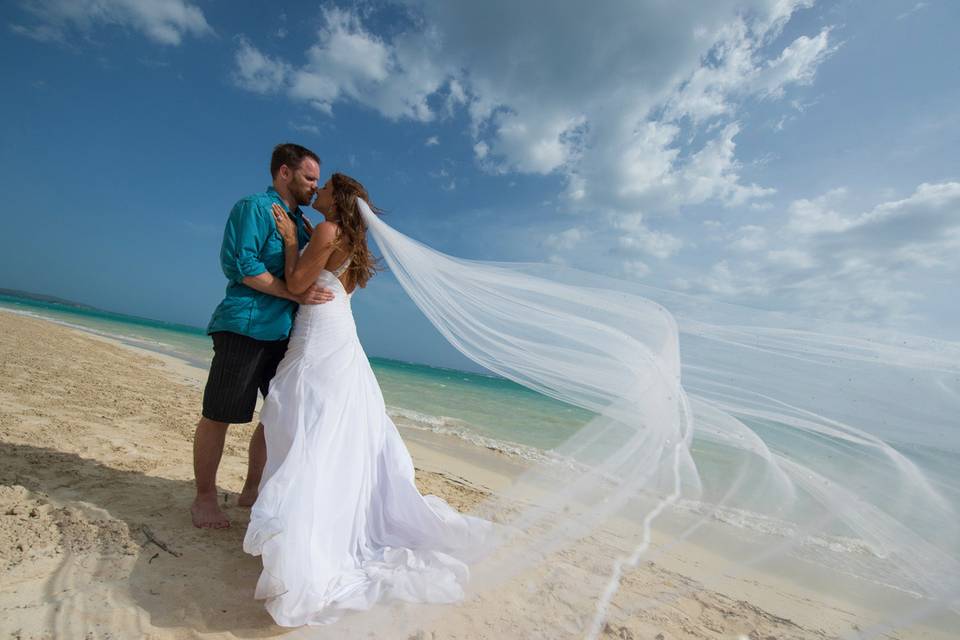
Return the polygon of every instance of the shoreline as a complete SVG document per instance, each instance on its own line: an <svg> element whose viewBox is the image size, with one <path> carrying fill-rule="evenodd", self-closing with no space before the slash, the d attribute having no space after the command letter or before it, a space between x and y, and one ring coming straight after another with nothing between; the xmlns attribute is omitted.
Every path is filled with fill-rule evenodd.
<svg viewBox="0 0 960 640"><path fill-rule="evenodd" d="M452 455L469 468L471 477L459 479L486 491L494 491L507 484L526 469L528 462L521 457L485 445L473 443L457 435L440 433L417 427L402 425L402 416L397 426L417 463L437 472L445 466L446 456L437 454L441 452ZM152 349L122 337L110 336L96 330L37 314L0 307L0 312L53 324L139 355L161 361L167 373L176 381L201 391L205 383L207 371L196 364L160 348ZM231 425L231 429L254 426L262 406L263 398L258 395L254 420L248 425ZM398 410L388 406L388 414ZM196 411L199 418L200 404Z"/></svg>
<svg viewBox="0 0 960 640"><path fill-rule="evenodd" d="M221 535L193 529L186 508L192 495L191 443L205 371L177 358L59 323L14 312L0 315L4 362L0 382L0 507L5 514L0 530L0 559L10 579L0 589L0 630L38 638L57 631L58 621L70 621L62 635L125 636L188 637L210 632L216 637L250 637L280 634L251 594L260 563L239 549L247 513L234 505L245 468L246 442L254 425L231 426L219 479L235 526ZM623 581L608 623L618 637L713 638L731 637L790 638L856 637L884 616L803 588L777 576L730 563L689 541L669 539L655 531L652 552ZM471 510L510 485L526 469L519 459L450 436L414 429L400 429L415 462L420 490L441 496L458 509ZM440 639L464 628L467 638L531 637L539 625L569 623L571 631L554 637L581 637L595 592L568 594L563 598L538 600L519 577L494 593L483 593L460 606L444 610L433 628ZM599 561L590 548L580 546L533 570L534 581L547 582L544 572L563 567L571 572ZM591 535L592 543L625 550L636 533L634 523L622 522ZM918 626L881 635L890 638L956 638L948 632ZM147 539L143 526L182 556L170 556ZM657 594L670 594L669 599L651 605ZM210 583L223 587L208 594ZM239 615L236 600L246 608Z"/></svg>

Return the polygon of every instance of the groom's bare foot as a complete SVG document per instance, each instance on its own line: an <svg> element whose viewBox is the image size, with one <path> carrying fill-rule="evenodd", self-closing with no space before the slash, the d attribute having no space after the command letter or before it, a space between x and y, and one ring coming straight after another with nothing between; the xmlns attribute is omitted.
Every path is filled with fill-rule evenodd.
<svg viewBox="0 0 960 640"><path fill-rule="evenodd" d="M241 507L251 507L256 501L258 497L258 490L255 488L251 490L245 488L239 495L237 504Z"/></svg>
<svg viewBox="0 0 960 640"><path fill-rule="evenodd" d="M230 526L229 520L219 507L216 496L206 498L198 496L197 497L191 507L191 513L194 526L200 528L213 528L215 529L226 528Z"/></svg>

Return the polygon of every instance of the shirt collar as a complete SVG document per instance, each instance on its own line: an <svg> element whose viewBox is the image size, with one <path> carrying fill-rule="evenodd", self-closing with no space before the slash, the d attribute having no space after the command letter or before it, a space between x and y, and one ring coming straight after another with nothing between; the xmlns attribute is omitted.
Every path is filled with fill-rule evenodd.
<svg viewBox="0 0 960 640"><path fill-rule="evenodd" d="M303 214L298 205L293 211L288 209L285 203L276 190L271 184L266 190L266 194L276 199L287 212L287 213L296 218L302 218Z"/></svg>

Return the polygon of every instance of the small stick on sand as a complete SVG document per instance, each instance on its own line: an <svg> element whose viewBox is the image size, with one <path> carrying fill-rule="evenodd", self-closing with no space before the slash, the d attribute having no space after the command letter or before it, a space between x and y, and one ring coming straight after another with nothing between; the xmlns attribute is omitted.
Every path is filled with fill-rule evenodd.
<svg viewBox="0 0 960 640"><path fill-rule="evenodd" d="M164 551L176 557L180 557L180 554L172 550L163 542L157 539L150 528L145 524L141 524L141 530L147 538L147 541L152 543Z"/></svg>

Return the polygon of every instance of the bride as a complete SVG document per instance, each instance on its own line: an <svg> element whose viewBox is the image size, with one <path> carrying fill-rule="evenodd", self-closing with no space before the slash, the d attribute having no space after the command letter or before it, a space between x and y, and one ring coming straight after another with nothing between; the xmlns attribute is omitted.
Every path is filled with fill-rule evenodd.
<svg viewBox="0 0 960 640"><path fill-rule="evenodd" d="M650 546L652 520L681 499L701 510L686 532L711 523L715 513L754 513L784 532L745 546L743 561L758 562L804 546L811 535L856 535L879 561L868 571L929 599L903 608L911 616L945 607L960 612L956 482L935 464L909 457L884 440L915 428L924 433L953 434L960 403L957 344L739 307L553 265L486 262L449 257L388 227L369 208L363 186L337 173L319 192L314 205L326 217L300 256L286 215L277 215L278 228L286 238L286 280L292 292L317 283L338 293L334 302L299 309L290 342L261 413L268 445L267 467L243 548L264 558L257 593L279 625L330 623L347 609L365 609L384 598L446 603L462 597L468 568L480 549L490 549L490 523L459 514L439 499L417 493L410 458L385 410L382 396L357 336L350 308L350 295L374 274L366 239L373 239L400 285L439 332L466 357L500 376L595 415L552 450L562 464L524 472L537 497L497 526L497 552L482 568L489 589L608 522L638 522L630 554L550 574L549 592L596 587L598 596L588 637L598 637L624 571L637 565ZM699 466L693 451L694 432L708 451L729 451L729 462ZM508 495L498 506L514 507Z"/></svg>
<svg viewBox="0 0 960 640"><path fill-rule="evenodd" d="M326 219L313 230L311 241L299 255L295 228L281 208L275 205L275 221L285 243L285 278L290 291L304 290L314 283L334 291L337 297L329 304L299 307L287 351L272 382L260 416L266 433L267 463L244 542L245 552L262 557L263 569L256 588L256 598L266 600L266 608L280 626L333 623L347 610L363 610L384 599L440 603L461 600L469 573L466 564L482 546L492 526L487 521L460 514L437 496L421 496L414 483L414 466L393 422L387 415L381 391L357 335L351 308L351 296L375 274L375 261L367 245L366 228L360 209L369 197L364 187L351 177L336 172L318 193L313 205Z"/></svg>

